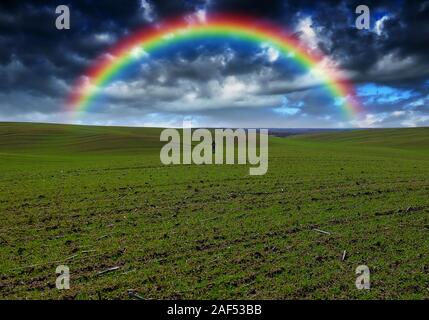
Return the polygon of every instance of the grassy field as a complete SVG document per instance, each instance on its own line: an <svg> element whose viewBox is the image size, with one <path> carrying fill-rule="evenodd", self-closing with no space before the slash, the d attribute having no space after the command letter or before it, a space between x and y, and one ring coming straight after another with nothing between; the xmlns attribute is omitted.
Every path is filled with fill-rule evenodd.
<svg viewBox="0 0 429 320"><path fill-rule="evenodd" d="M163 166L159 159L159 129L0 123L0 298L108 299L112 298L131 299L128 293L130 289L145 299L226 299L237 298L260 299L322 298L345 299L429 299L429 128L368 130L270 139L269 169L265 176L249 176L247 165L187 165ZM371 269L371 290L356 290L355 268L363 263ZM55 268L61 264L70 266L71 290L57 290ZM318 232L313 229L324 230L330 234Z"/></svg>

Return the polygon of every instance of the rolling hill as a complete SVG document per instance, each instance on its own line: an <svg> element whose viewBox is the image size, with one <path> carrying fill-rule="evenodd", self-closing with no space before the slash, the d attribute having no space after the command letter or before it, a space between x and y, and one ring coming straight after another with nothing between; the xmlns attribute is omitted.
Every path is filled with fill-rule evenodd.
<svg viewBox="0 0 429 320"><path fill-rule="evenodd" d="M221 299L307 299L311 298L428 299L429 241L429 128L367 130L270 138L268 174L261 176L248 176L248 165L161 165L159 158L159 129L15 123L0 123L0 294L2 298L105 299L119 298L132 299L137 294L145 299ZM55 269L59 264L68 265L71 276L70 290L57 290ZM355 268L366 264L371 272L371 290L357 290Z"/></svg>

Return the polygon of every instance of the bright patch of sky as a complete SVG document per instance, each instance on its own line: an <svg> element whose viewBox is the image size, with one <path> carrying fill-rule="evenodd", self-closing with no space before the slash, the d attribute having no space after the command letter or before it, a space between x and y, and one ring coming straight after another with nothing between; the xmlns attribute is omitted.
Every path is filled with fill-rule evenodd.
<svg viewBox="0 0 429 320"><path fill-rule="evenodd" d="M280 55L280 52L269 44L264 43L264 44L261 45L262 53L267 59L270 63L277 61Z"/></svg>
<svg viewBox="0 0 429 320"><path fill-rule="evenodd" d="M383 32L384 24L384 22L388 20L390 16L386 15L381 18L377 20L376 20L373 31L379 36L381 36Z"/></svg>
<svg viewBox="0 0 429 320"><path fill-rule="evenodd" d="M380 37L383 33L384 23L392 17L392 13L382 10L373 10L375 11L371 13L371 17L372 31L375 32Z"/></svg>
<svg viewBox="0 0 429 320"><path fill-rule="evenodd" d="M140 59L140 58L148 56L148 53L143 50L142 48L137 46L138 47L135 47L131 50L130 55L135 59Z"/></svg>
<svg viewBox="0 0 429 320"><path fill-rule="evenodd" d="M141 0L140 3L140 9L142 12L142 16L145 21L149 22L153 22L155 19L154 10L152 4L147 0Z"/></svg>
<svg viewBox="0 0 429 320"><path fill-rule="evenodd" d="M357 94L367 103L376 103L385 104L398 102L409 99L416 96L417 94L410 90L399 89L388 86L377 85L372 83L370 83L363 85L359 86L357 90Z"/></svg>
<svg viewBox="0 0 429 320"><path fill-rule="evenodd" d="M299 21L296 27L296 31L299 32L299 36L302 41L311 49L313 50L317 48L317 36L315 31L314 31L312 18L311 16L307 16L299 20Z"/></svg>
<svg viewBox="0 0 429 320"><path fill-rule="evenodd" d="M274 112L285 116L289 116L294 115L300 112L302 107L304 106L304 102L300 101L296 103L290 103L289 99L287 97L283 97L282 103L280 107L276 108L272 108Z"/></svg>

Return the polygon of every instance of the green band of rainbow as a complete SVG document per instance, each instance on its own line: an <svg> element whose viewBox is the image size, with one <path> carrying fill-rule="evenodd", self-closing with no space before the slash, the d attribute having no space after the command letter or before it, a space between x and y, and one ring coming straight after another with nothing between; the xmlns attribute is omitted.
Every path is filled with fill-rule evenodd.
<svg viewBox="0 0 429 320"><path fill-rule="evenodd" d="M338 76L339 71L331 67L322 67L323 62L326 62L327 58L310 52L295 39L283 30L271 25L257 23L253 20L241 17L223 15L210 18L205 21L186 22L182 19L168 22L156 29L142 29L121 42L98 59L94 64L79 80L68 99L66 106L67 110L76 113L82 112L90 107L91 103L115 75L132 63L136 61L135 50L140 50L148 54L157 49L170 45L188 40L218 38L232 38L244 41L269 45L275 48L284 56L293 59L306 69L311 70L320 80L334 98L339 98L342 103L339 106L348 119L354 118L362 111L357 99L352 85Z"/></svg>

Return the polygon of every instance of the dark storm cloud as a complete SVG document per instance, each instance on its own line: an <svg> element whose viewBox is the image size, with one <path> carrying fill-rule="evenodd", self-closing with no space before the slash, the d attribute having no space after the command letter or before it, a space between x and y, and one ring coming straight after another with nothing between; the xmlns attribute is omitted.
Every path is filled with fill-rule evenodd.
<svg viewBox="0 0 429 320"><path fill-rule="evenodd" d="M429 51L426 44L429 37L429 1L390 1L334 0L330 1L290 0L257 1L243 0L201 0L169 1L142 0L70 1L16 1L2 0L0 6L0 119L31 119L31 114L37 114L40 119L55 119L63 99L78 76L82 74L93 60L124 36L143 26L157 23L165 19L198 12L209 14L224 12L250 15L283 26L300 38L311 41L314 46L336 61L358 87L362 86L362 100L372 115L406 110L391 117L387 115L379 123L391 118L396 121L405 121L401 117L426 115L429 90ZM169 60L154 60L140 82L120 84L115 88L121 95L111 95L112 101L131 112L154 114L159 111L178 112L173 104L187 103L191 108L182 111L218 121L221 114L229 114L232 119L240 119L241 108L249 107L248 118L260 119L272 116L266 112L262 115L255 109L269 110L281 107L284 94L291 101L299 100L303 103L296 115L288 115L290 119L300 119L306 115L317 117L322 116L320 105L331 105L312 82L307 83L293 70L279 72L279 67L260 51L240 51L226 45L215 51L204 46L182 56L180 51ZM411 91L409 98L392 101L372 99L367 87L368 83L392 88L396 92ZM367 4L371 10L371 30L357 30L354 25L354 9L361 4ZM71 9L71 29L62 31L55 30L55 6L66 3ZM249 96L241 99L234 96L235 90L242 91ZM114 104L102 111L116 113ZM150 87L152 92L143 91L143 87ZM264 98L266 102L265 109L260 107ZM214 110L217 102L221 111ZM298 27L309 22L304 29ZM252 87L259 82L258 90ZM162 109L160 102L167 103ZM305 34L310 30L315 35ZM138 102L132 99L139 96ZM213 101L204 102L203 98Z"/></svg>
<svg viewBox="0 0 429 320"><path fill-rule="evenodd" d="M429 39L429 6L427 2L415 1L367 1L367 5L371 8L373 29L378 20L381 25L381 34L371 31L362 31L355 28L353 17L348 14L359 4L365 4L365 1L348 1L338 7L328 6L321 7L313 14L313 21L319 28L322 49L336 60L342 61L342 68L358 71L357 81L375 81L393 82L397 79L408 79L412 81L416 78L426 78L429 74L429 51L424 39ZM403 64L403 68L397 65L409 60L410 64ZM384 17L383 23L379 21Z"/></svg>

